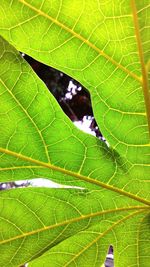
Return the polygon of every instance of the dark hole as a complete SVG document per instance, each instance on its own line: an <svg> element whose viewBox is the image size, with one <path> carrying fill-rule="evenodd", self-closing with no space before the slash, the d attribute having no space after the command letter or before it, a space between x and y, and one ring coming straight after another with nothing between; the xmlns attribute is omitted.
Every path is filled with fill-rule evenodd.
<svg viewBox="0 0 150 267"><path fill-rule="evenodd" d="M110 245L108 251L105 262L105 267L114 267L114 262L113 251L113 247L114 246Z"/></svg>
<svg viewBox="0 0 150 267"><path fill-rule="evenodd" d="M22 54L25 59L31 66L36 73L44 82L48 88L55 97L63 110L68 117L73 121L83 121L84 116L85 117L90 117L91 119L90 129L94 132L97 137L103 140L102 135L94 118L91 103L90 95L86 89L78 82L72 78L65 74L46 65L41 63L30 57L28 55Z"/></svg>

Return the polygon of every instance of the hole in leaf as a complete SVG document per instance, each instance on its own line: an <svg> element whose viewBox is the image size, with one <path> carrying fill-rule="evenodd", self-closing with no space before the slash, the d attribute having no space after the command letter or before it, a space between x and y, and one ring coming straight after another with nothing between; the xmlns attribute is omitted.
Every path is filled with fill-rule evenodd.
<svg viewBox="0 0 150 267"><path fill-rule="evenodd" d="M114 267L114 258L113 251L113 247L114 246L110 245L108 251L105 262L104 266L107 267Z"/></svg>
<svg viewBox="0 0 150 267"><path fill-rule="evenodd" d="M99 129L94 117L92 109L90 95L88 91L78 82L72 78L65 74L59 71L37 61L29 56L22 53L22 55L25 59L30 65L36 73L43 81L54 96L67 116L74 122L76 126L86 132L93 134L99 138L103 141L105 141Z"/></svg>

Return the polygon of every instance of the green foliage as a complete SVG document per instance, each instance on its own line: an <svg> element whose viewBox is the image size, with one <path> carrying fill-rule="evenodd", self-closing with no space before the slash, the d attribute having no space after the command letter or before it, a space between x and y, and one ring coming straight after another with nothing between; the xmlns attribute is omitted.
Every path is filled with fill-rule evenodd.
<svg viewBox="0 0 150 267"><path fill-rule="evenodd" d="M1 192L1 224L0 267L17 266L30 261L29 266L36 267L40 266L49 267L65 266L98 267L103 264L110 243L114 246L115 267L136 266L147 267L149 263L149 217L148 213L150 204L148 185L150 173L150 111L149 74L149 43L150 29L149 25L150 9L148 0L140 1L102 1L90 0L84 1L74 0L16 1L2 0L0 10L0 32L2 36L0 40L0 77L1 81L0 90L1 105L0 112L0 152L1 156L0 167L0 181L4 182L41 177L55 181L63 185L75 186L75 188L52 189L48 188L29 188L13 189ZM90 91L95 118L110 146L94 137L84 133L76 128L63 112L54 98L49 92L43 83L20 55L18 51L22 51L42 62L63 71L81 82Z"/></svg>

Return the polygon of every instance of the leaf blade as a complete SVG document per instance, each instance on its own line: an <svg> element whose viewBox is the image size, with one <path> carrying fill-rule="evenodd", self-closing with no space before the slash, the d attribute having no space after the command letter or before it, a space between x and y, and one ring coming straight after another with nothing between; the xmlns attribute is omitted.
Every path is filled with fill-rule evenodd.
<svg viewBox="0 0 150 267"><path fill-rule="evenodd" d="M146 105L143 102L141 65L137 48L136 38L134 35L134 26L131 6L129 2L119 2L114 1L111 8L107 8L107 1L101 4L94 0L91 8L90 1L87 1L85 6L77 1L74 1L72 5L77 7L73 9L69 3L61 6L60 1L55 1L53 9L49 9L50 3L48 0L41 5L35 2L29 3L29 1L20 1L19 8L24 10L24 15L18 12L18 17L21 21L21 29L14 15L18 6L12 5L9 11L13 19L11 27L9 22L5 19L1 30L2 34L12 42L19 49L47 64L60 69L78 80L88 88L91 92L95 116L104 136L118 153L127 158L133 166L142 168L144 164L149 166L149 160L147 156L149 150L148 117L146 117L146 110L149 106L149 99ZM144 10L149 14L149 6L147 0L143 4L135 3L138 8L138 14ZM34 23L34 18L38 28L38 33L33 37L32 30ZM26 30L30 25L30 37L26 35ZM71 18L69 21L66 14L69 10ZM141 25L141 32L148 24L147 19L143 28ZM142 35L142 42L146 37L147 33ZM67 57L60 57L60 53L68 55ZM77 58L80 58L80 67L77 63ZM126 66L129 72L123 71ZM30 13L33 20L29 21ZM90 22L87 29L87 20ZM90 12L91 18L87 17ZM97 36L102 37L97 40ZM21 38L24 42L19 42ZM120 127L120 132L116 130ZM116 63L123 67L120 68ZM7 8L3 6L4 11ZM124 132L126 126L126 134ZM11 34L11 39L8 34ZM47 30L45 35L45 28ZM34 17L36 13L37 17Z"/></svg>
<svg viewBox="0 0 150 267"><path fill-rule="evenodd" d="M65 189L28 188L23 188L21 189L9 190L1 192L1 240L0 244L1 250L1 266L8 266L8 262L13 266L17 266L28 261L33 258L39 256L49 249L50 247L54 247L61 242L71 236L75 236L78 232L83 231L95 224L105 222L102 230L107 230L108 226L106 222L111 218L116 222L120 216L124 217L129 214L134 212L134 210L147 210L146 206L139 205L134 201L132 201L130 206L126 206L128 199L123 198L112 202L111 209L106 200L107 196L107 192L86 192L85 190ZM111 196L113 198L114 194L113 192Z"/></svg>
<svg viewBox="0 0 150 267"><path fill-rule="evenodd" d="M117 221L111 225L108 229L101 233L101 229L100 224L93 226L86 230L80 232L76 235L64 241L57 246L51 249L45 253L37 259L28 264L29 266L36 267L43 264L47 267L50 261L52 266L62 266L66 267L71 266L91 266L97 267L104 262L105 258L105 254L107 250L108 246L108 242L105 241L111 239L112 243L115 253L115 266L117 267L121 266L122 267L126 264L131 267L136 262L138 265L138 257L137 252L135 248L135 244L138 234L136 231L137 225L133 225L138 223L140 218L143 218L143 216L140 212L135 212ZM120 229L123 225L124 224L125 234L121 230L122 234L123 240L119 238L121 241L119 248L116 239L115 235L118 237ZM126 226L133 229L129 232L131 243L128 247L129 242L127 235ZM130 221L134 222L132 227L132 223L128 222ZM99 257L103 254L103 258ZM134 234L131 232L135 230ZM125 252L123 254L122 248ZM69 253L65 253L66 250ZM128 257L125 256L127 253ZM138 216L139 218L135 218Z"/></svg>
<svg viewBox="0 0 150 267"><path fill-rule="evenodd" d="M8 43L1 39L3 49L1 53L1 66L6 65L5 73L1 72L1 100L3 104L1 111L1 132L4 132L1 141L1 181L5 181L21 179L27 179L40 177L51 178L63 183L64 182L71 184L75 180L70 177L66 177L65 169L78 174L82 173L88 176L92 171L96 179L98 172L101 178L107 179L107 167L109 162L109 174L112 167L112 174L115 175L116 164L113 158L113 153L108 149L106 145L90 135L86 135L76 128L63 113L53 97L21 57ZM53 167L57 171L55 166L58 166L58 171L62 170L62 177L49 170ZM84 168L86 164L90 165L88 169ZM99 157L99 162L94 161ZM10 65L12 70L10 77ZM40 168L45 166L50 168ZM76 178L76 183L80 182ZM85 185L82 181L80 185ZM103 169L100 175L99 171ZM106 156L104 159L103 152ZM58 131L61 127L62 131ZM48 162L50 158L51 163ZM70 152L70 146L72 149ZM101 161L101 166L99 165Z"/></svg>
<svg viewBox="0 0 150 267"><path fill-rule="evenodd" d="M50 65L62 70L81 81L91 93L95 114L103 132L114 149L109 149L97 140L76 130L61 112L57 105L47 93L43 86L21 60L13 48L6 49L5 54L4 69L2 69L3 85L7 85L9 89L15 91L15 96L23 99L20 89L29 76L33 86L34 80L42 97L40 101L44 99L44 103L51 104L51 115L57 112L57 120L63 129L63 136L58 134L57 140L52 136L45 135L45 140L40 133L34 137L36 126L43 124L31 113L36 122L35 125L27 120L21 121L21 129L25 130L26 136L29 134L27 130L32 129L32 136L28 136L29 140L33 142L32 152L27 146L25 140L20 140L20 144L25 144L19 147L14 138L16 129L23 135L23 131L18 129L16 124L13 133L9 134L2 124L2 130L7 133L3 137L1 150L3 162L1 179L6 181L6 174L8 180L24 177L29 178L41 177L51 178L62 183L80 186L93 190L98 189L99 193L105 194L107 188L109 190L106 199L110 202L108 196L112 196L113 201L129 199L124 205L132 204L134 200L149 205L148 198L148 183L150 166L149 162L150 148L148 132L148 121L146 115L146 107L150 101L145 105L142 91L141 66L133 22L132 10L129 1L112 1L112 6L107 8L107 1L100 5L98 1L87 1L86 7L76 0L61 6L59 1L53 1L54 5L49 9L51 0L41 3L32 0L32 4L26 1L15 1L10 5L9 1L2 1L1 11L3 12L1 24L1 34L19 49ZM136 2L138 13L141 40L143 47L142 57L144 69L147 76L149 69L148 40L148 20L149 8L147 0L141 3ZM115 258L118 265L122 243L122 234L116 230L117 239L120 244ZM24 99L25 110L29 110L29 104L33 100L29 91L25 91L29 98ZM6 72L14 63L18 66L9 78ZM17 84L20 77L17 72L21 64L22 79L18 87ZM14 103L12 103L10 115L6 118L11 122L9 116L13 115ZM72 162L66 161L68 150L71 155ZM35 114L39 109L37 103L33 101ZM140 217L133 232L138 232ZM2 86L2 98L6 93L5 86ZM136 255L132 261L133 265L138 264ZM7 45L3 40L2 55ZM126 265L130 264L127 254L125 256ZM51 140L50 147L47 151L47 141ZM3 105L5 114L7 105L5 100ZM135 235L131 233L130 240L135 240ZM48 133L52 133L54 129L58 130L58 124ZM72 18L68 20L67 9ZM51 13L55 23L50 22ZM52 158L52 166L47 162ZM136 254L132 244L132 254ZM126 227L130 230L131 221ZM148 98L148 88L146 84L146 93ZM148 229L144 224L144 233ZM141 248L146 248L141 241ZM57 142L61 136L62 143ZM64 135L71 139L65 140ZM17 155L21 152L22 159ZM129 245L126 238L125 246ZM49 172L49 167L55 171ZM113 233L110 239L114 240ZM21 2L29 4L24 6ZM63 150L59 149L61 143ZM27 71L31 75L25 75ZM13 101L9 98L9 104ZM36 30L35 25L40 27ZM22 114L19 109L17 113ZM8 126L5 119L5 126ZM72 131L75 137L71 136ZM72 151L69 150L72 145ZM105 211L107 207L105 202ZM80 65L78 61L80 57ZM36 99L36 95L32 96Z"/></svg>

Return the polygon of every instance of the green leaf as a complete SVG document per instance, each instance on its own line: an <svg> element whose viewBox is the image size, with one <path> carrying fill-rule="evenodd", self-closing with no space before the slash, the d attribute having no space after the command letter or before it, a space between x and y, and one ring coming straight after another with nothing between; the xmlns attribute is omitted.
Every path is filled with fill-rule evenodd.
<svg viewBox="0 0 150 267"><path fill-rule="evenodd" d="M8 190L1 193L1 204L0 208L1 212L1 249L0 266L15 266L20 265L34 258L38 257L50 248L50 252L46 252L47 262L47 266L51 261L51 266L57 266L61 260L61 266L67 265L73 266L69 263L75 255L77 258L80 251L81 262L85 260L85 250L89 255L89 262L87 266L95 259L95 266L99 266L100 263L104 262L106 252L111 239L106 234L112 231L115 232L115 228L118 224L122 228L122 222L138 213L146 213L147 207L138 205L134 200L129 206L128 198L120 199L115 198L115 192L109 195L113 200L110 205L108 195L106 191L96 191L86 192L85 190L65 189L25 188L23 189ZM41 260L44 262L45 255L35 263L35 266L42 266ZM101 244L99 247L94 247L99 240ZM102 244L101 239L105 235L104 244ZM77 266L84 266L84 264L79 265L77 261ZM97 259L94 257L97 253ZM135 239L137 237L134 232ZM55 250L51 250L52 246ZM114 243L114 246L118 245Z"/></svg>
<svg viewBox="0 0 150 267"><path fill-rule="evenodd" d="M120 167L120 174L124 175L124 171L123 162L120 161L118 156L118 164L113 152L105 144L94 137L84 133L77 129L63 113L56 101L39 78L35 75L33 71L23 59L17 51L1 38L0 42L1 52L1 68L1 101L3 104L0 111L1 115L1 131L3 134L0 141L1 163L1 182L8 181L35 178L40 177L53 179L55 181L67 184L74 184L82 186L94 188L94 184L98 185L116 176L116 169ZM89 184L81 181L93 183L92 186Z"/></svg>
<svg viewBox="0 0 150 267"><path fill-rule="evenodd" d="M149 17L150 9L148 0L142 1L112 1L110 6L107 1L100 2L95 0L83 2L75 0L70 2L66 1L61 3L57 0L52 2L48 0L41 3L36 1L25 1L23 0L11 2L4 0L1 6L1 34L19 50L25 52L38 60L61 70L80 81L91 93L94 112L97 121L103 134L111 146L123 157L129 161L132 175L144 180L149 178L149 169L150 165L149 161L150 147L149 137L150 133L150 96L148 92L149 50Z"/></svg>
<svg viewBox="0 0 150 267"><path fill-rule="evenodd" d="M150 216L148 213L143 219L140 226L139 233L139 242L138 246L139 256L139 266L148 266L149 262L149 257L146 256L149 254L150 246Z"/></svg>
<svg viewBox="0 0 150 267"><path fill-rule="evenodd" d="M4 1L1 8L3 19L1 25L1 34L20 50L45 63L61 70L74 77L87 87L91 92L96 119L109 143L120 153L126 157L140 168L141 164L149 165L149 157L147 154L149 150L149 136L147 124L148 118L150 132L150 97L148 93L148 85L147 80L146 65L149 61L148 50L149 52L149 28L148 21L150 9L148 0L141 3L138 1L113 1L110 6L107 1L100 2L98 1L86 1L86 3L75 0L70 2L66 1L61 3L57 0L52 3L48 0L41 3L36 1L27 1L22 0L14 1L10 6L8 1ZM145 103L144 104L142 88L143 87ZM126 133L124 133L124 125L126 125ZM6 18L3 14L7 14ZM136 153L134 153L136 145Z"/></svg>
<svg viewBox="0 0 150 267"><path fill-rule="evenodd" d="M87 230L82 231L75 235L62 242L55 247L50 250L37 259L30 263L29 262L29 267L36 267L41 266L48 267L50 262L52 267L57 266L66 266L64 267L72 266L70 267L80 266L95 267L95 266L99 267L102 260L101 256L105 254L109 240L111 240L111 244L115 247L115 251L114 255L115 259L115 266L133 266L131 265L146 267L148 262L146 259L146 252L144 255L144 261L142 258L141 251L139 251L137 240L140 225L139 221L143 218L143 214L140 214L140 212L135 212L131 215L125 216L121 221L121 219L114 223L113 220L111 221L112 225L107 230L102 233L102 228L100 224L91 227ZM131 217L134 216L134 218Z"/></svg>
<svg viewBox="0 0 150 267"><path fill-rule="evenodd" d="M134 266L146 267L149 262L146 241L149 224L148 217L144 215L150 205L148 185L150 172L150 126L149 59L149 40L150 30L149 24L150 9L148 0L140 1L89 1L61 1L15 1L2 0L0 11L0 34L10 42L8 43L2 38L0 48L1 68L0 75L1 119L0 124L2 135L0 140L1 164L1 173L0 178L2 182L15 180L41 177L51 179L62 184L78 186L85 188L79 192L86 198L82 211L74 225L72 219L76 218L76 213L68 211L68 195L72 189L44 191L51 196L47 204L52 214L52 220L47 220L47 211L42 204L41 212L38 205L32 205L32 192L38 203L46 203L47 199L45 193L41 201L40 190L27 189L7 191L1 194L6 196L1 203L7 207L1 211L2 235L3 266L16 266L34 258L30 266L49 266L49 260L52 266L99 266L103 263L109 245L113 244L115 253L115 267ZM21 56L9 43L17 49L28 54L37 59L66 73L80 81L90 92L95 116L99 126L110 145L109 148L99 140L76 129L63 113L57 103ZM59 214L57 220L63 224L62 228L55 223L54 231L49 231L47 236L47 227L40 238L39 219L51 229L55 214ZM78 190L74 190L75 194L71 195L74 209L78 209ZM53 209L51 200L57 193L56 206L57 211ZM62 209L59 205L63 191L64 197L64 205ZM12 194L14 201L9 207L8 196ZM22 205L18 201L20 194L24 196ZM64 226L64 217L68 216L67 226ZM62 229L68 229L68 224L70 228L61 236ZM37 231L35 235L29 236L33 229ZM18 238L21 226L22 236ZM26 203L25 196L30 190ZM58 244L53 240L53 236L58 240ZM23 237L23 233L27 234L28 238ZM93 197L88 199L87 194ZM93 215L94 211L100 214ZM83 213L89 217L84 218ZM26 205L28 210L23 210ZM32 218L30 222L28 216Z"/></svg>

